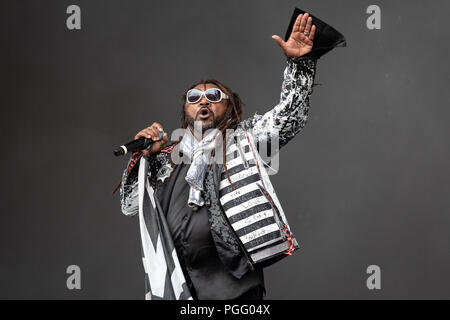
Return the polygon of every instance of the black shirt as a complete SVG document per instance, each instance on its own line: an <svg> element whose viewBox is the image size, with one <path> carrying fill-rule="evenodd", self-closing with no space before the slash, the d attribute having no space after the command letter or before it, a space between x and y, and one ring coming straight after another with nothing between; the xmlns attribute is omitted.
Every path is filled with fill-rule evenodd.
<svg viewBox="0 0 450 320"><path fill-rule="evenodd" d="M221 261L218 255L210 230L209 213L206 205L194 210L187 205L190 185L186 182L185 177L190 165L186 163L176 166L170 177L159 187L156 195L160 201L166 217L168 225L171 231L175 246L186 280L194 299L207 300L227 300L237 298L252 289L259 286L264 288L264 281L263 270L259 268L248 272L240 280L232 275Z"/></svg>

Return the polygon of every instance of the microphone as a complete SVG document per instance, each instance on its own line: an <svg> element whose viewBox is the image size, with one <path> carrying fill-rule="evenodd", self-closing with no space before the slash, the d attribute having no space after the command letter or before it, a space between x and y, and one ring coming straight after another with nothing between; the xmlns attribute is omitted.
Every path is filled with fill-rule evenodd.
<svg viewBox="0 0 450 320"><path fill-rule="evenodd" d="M128 143L120 146L120 147L113 151L114 156L121 156L126 154L135 152L135 151L144 149L151 148L154 142L152 139L148 138L140 137L139 139L131 141ZM164 134L165 133L161 132L159 134L159 139L163 139L162 138Z"/></svg>

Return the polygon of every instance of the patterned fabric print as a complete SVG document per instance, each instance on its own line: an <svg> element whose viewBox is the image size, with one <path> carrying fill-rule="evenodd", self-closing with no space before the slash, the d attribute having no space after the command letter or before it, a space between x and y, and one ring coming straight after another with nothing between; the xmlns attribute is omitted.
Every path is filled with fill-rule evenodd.
<svg viewBox="0 0 450 320"><path fill-rule="evenodd" d="M132 156L129 161L127 166L122 175L122 182L120 188L120 193L121 209L124 215L129 216L135 216L138 212L138 178L137 174L134 169L139 160L141 156L139 152L135 152Z"/></svg>
<svg viewBox="0 0 450 320"><path fill-rule="evenodd" d="M170 161L170 156L166 153L161 152L154 155L152 155L146 158L149 162L149 169L150 183L152 188L156 189L156 184L158 180L163 180L168 177L173 170L173 166Z"/></svg>
<svg viewBox="0 0 450 320"><path fill-rule="evenodd" d="M122 175L122 182L120 188L120 193L121 209L124 215L129 216L135 216L138 212L138 184L137 169L139 166L139 161L142 156L139 152L135 152L129 161L127 166ZM173 170L170 160L170 152L173 148L173 146L168 146L159 153L155 155L145 156L149 163L149 170L148 174L151 187L155 189L157 180L159 179L163 181Z"/></svg>
<svg viewBox="0 0 450 320"><path fill-rule="evenodd" d="M308 59L287 59L287 66L284 71L284 76L279 104L271 110L263 115L255 115L241 123L242 128L251 132L258 144L267 143L278 135L280 148L287 144L306 124L309 110L309 96L311 95L316 68L316 60Z"/></svg>
<svg viewBox="0 0 450 320"><path fill-rule="evenodd" d="M210 170L206 175L205 184L206 191L205 196L205 201L209 206L209 210L210 216L209 218L213 235L214 237L214 233L226 244L230 251L232 251L234 255L238 255L240 251L238 242L232 230L229 228L228 223L225 219L219 204L219 199L218 201L215 189L213 174Z"/></svg>
<svg viewBox="0 0 450 320"><path fill-rule="evenodd" d="M120 191L121 209L122 213L127 216L135 216L138 212L138 194L137 189L138 181L137 176L129 178L128 181L124 181L127 179L127 175L124 171L122 178L122 183L120 187Z"/></svg>
<svg viewBox="0 0 450 320"><path fill-rule="evenodd" d="M270 202L261 189L263 189L261 179L258 168L248 141L244 134L244 138L236 137L238 142L229 148L232 152L227 154L227 167L231 182L229 182L226 173L222 172L219 195L220 195L220 201L229 221L239 237L248 252L261 248L282 240L281 230L282 226L277 223L273 208ZM233 152L237 148L239 152Z"/></svg>
<svg viewBox="0 0 450 320"><path fill-rule="evenodd" d="M145 157L141 157L139 164L138 179L138 195L139 221L143 255L142 259L144 268L146 275L146 299L151 300L161 299L166 300L191 300L193 299L186 281L166 219L161 207L154 197L154 190L150 185L148 178L148 162Z"/></svg>

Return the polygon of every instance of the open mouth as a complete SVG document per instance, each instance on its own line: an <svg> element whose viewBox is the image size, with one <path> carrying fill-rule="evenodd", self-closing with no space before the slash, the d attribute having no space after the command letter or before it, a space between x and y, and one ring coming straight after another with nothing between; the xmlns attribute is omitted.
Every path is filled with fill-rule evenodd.
<svg viewBox="0 0 450 320"><path fill-rule="evenodd" d="M204 107L205 108L200 109L198 113L198 118L202 119L203 120L209 118L211 114L210 110L208 108Z"/></svg>

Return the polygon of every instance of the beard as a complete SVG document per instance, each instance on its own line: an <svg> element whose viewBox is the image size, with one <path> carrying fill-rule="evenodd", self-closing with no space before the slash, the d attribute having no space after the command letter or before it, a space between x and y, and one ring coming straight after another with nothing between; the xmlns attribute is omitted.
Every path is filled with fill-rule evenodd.
<svg viewBox="0 0 450 320"><path fill-rule="evenodd" d="M201 127L202 133L210 129L213 129L217 127L222 121L225 115L221 116L223 117L218 118L210 108L207 109L209 110L211 117L211 119L205 120L198 120L199 115L201 110L200 110L196 113L195 118L186 114L186 119L188 124L190 128L194 129L194 124L197 120L197 122L201 122Z"/></svg>

